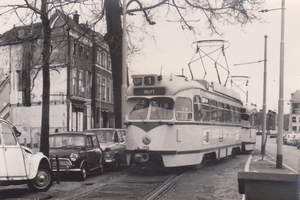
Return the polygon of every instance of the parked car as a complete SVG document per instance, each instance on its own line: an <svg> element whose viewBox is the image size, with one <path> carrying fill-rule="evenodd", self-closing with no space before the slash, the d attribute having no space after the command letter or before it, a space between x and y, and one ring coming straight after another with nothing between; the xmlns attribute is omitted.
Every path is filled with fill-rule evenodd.
<svg viewBox="0 0 300 200"><path fill-rule="evenodd" d="M104 153L104 159L105 163L104 164L105 168L112 171L116 171L120 170L120 165L123 163L127 164L126 163L126 156L125 152L126 146L126 134L125 130L121 129L109 128L101 128L97 129L93 129L84 131L87 132L91 132L97 134L98 139L100 143L100 147L103 149Z"/></svg>
<svg viewBox="0 0 300 200"><path fill-rule="evenodd" d="M22 134L14 126L7 121L0 118L0 186L27 184L29 188L35 191L46 191L52 186L53 182L53 174L51 168L50 162L48 158L40 152L35 154L28 148L20 145L17 137L18 137Z"/></svg>
<svg viewBox="0 0 300 200"><path fill-rule="evenodd" d="M66 132L64 133L54 133L49 136L49 154L51 161L53 164L53 171L56 173L58 170L56 159L56 155L58 157L59 165L59 172L69 175L68 174L74 173L78 175L79 180L83 181L86 180L87 174L95 170L99 174L103 174L103 153L100 148L98 140L96 134L89 132Z"/></svg>
<svg viewBox="0 0 300 200"><path fill-rule="evenodd" d="M296 134L295 135L292 141L292 145L294 146L298 146L298 141L300 141L300 134L298 133Z"/></svg>
<svg viewBox="0 0 300 200"><path fill-rule="evenodd" d="M293 140L294 140L296 134L294 133L288 133L285 137L284 144L291 145L293 144Z"/></svg>
<svg viewBox="0 0 300 200"><path fill-rule="evenodd" d="M276 138L277 136L277 131L273 130L270 130L269 133L269 137L272 138Z"/></svg>

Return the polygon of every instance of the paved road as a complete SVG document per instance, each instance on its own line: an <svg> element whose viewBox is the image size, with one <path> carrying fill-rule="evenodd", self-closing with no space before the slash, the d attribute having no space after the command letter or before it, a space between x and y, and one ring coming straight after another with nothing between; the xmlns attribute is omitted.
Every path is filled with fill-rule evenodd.
<svg viewBox="0 0 300 200"><path fill-rule="evenodd" d="M298 149L294 146L287 145L283 145L283 164L287 167L291 169L294 173L299 173L300 171L300 150ZM267 140L266 149L266 153L270 156L274 158L276 160L277 151L277 147L276 138L269 138L268 136ZM256 147L256 148L261 149L261 136L257 136Z"/></svg>

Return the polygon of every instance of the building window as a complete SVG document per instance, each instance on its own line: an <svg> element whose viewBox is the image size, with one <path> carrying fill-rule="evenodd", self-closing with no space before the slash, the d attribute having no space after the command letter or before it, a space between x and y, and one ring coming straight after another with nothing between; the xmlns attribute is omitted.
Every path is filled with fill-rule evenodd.
<svg viewBox="0 0 300 200"><path fill-rule="evenodd" d="M78 53L80 57L84 57L83 56L84 49L82 45L80 45L79 48Z"/></svg>
<svg viewBox="0 0 300 200"><path fill-rule="evenodd" d="M76 56L77 54L77 45L78 44L74 43L73 55Z"/></svg>
<svg viewBox="0 0 300 200"><path fill-rule="evenodd" d="M85 80L85 94L88 99L90 97L90 93L91 85L90 84L91 80L90 77L91 79L90 72L86 71Z"/></svg>
<svg viewBox="0 0 300 200"><path fill-rule="evenodd" d="M83 70L79 70L79 76L78 85L80 94L83 94L84 93L83 80Z"/></svg>
<svg viewBox="0 0 300 200"><path fill-rule="evenodd" d="M73 70L72 77L72 94L75 95L77 94L77 70L78 69L74 68L73 68L72 72Z"/></svg>
<svg viewBox="0 0 300 200"><path fill-rule="evenodd" d="M86 50L86 60L89 60L90 54L89 50L87 48Z"/></svg>
<svg viewBox="0 0 300 200"><path fill-rule="evenodd" d="M111 58L108 54L108 59L107 57L108 61L108 65L107 68L110 72L111 70Z"/></svg>
<svg viewBox="0 0 300 200"><path fill-rule="evenodd" d="M97 75L97 92L98 96L96 96L96 100L97 99L99 98L101 102L101 76L99 75Z"/></svg>
<svg viewBox="0 0 300 200"><path fill-rule="evenodd" d="M97 64L101 65L101 51L99 50L97 50L97 55L96 56L97 62L96 60Z"/></svg>
<svg viewBox="0 0 300 200"><path fill-rule="evenodd" d="M111 92L111 81L109 80L107 80L106 91L107 91L106 95L107 99L106 100L107 102L111 102L111 94L110 96Z"/></svg>
<svg viewBox="0 0 300 200"><path fill-rule="evenodd" d="M296 117L292 117L292 122L296 123L294 122L296 122Z"/></svg>
<svg viewBox="0 0 300 200"><path fill-rule="evenodd" d="M107 67L107 53L105 52L103 52L103 56L102 60L103 62L102 63L102 67L106 69Z"/></svg>
<svg viewBox="0 0 300 200"><path fill-rule="evenodd" d="M106 89L105 91L106 87L106 78L102 78L101 91L102 98L101 96L102 100L101 98L102 101L107 101L106 98L106 91L105 93Z"/></svg>

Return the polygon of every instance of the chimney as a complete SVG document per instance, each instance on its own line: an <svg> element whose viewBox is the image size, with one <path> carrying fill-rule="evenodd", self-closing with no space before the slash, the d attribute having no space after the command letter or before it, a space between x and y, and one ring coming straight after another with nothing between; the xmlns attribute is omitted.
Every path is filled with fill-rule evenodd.
<svg viewBox="0 0 300 200"><path fill-rule="evenodd" d="M79 24L79 16L80 16L77 12L76 10L74 15L73 13L73 20L77 23L75 24Z"/></svg>

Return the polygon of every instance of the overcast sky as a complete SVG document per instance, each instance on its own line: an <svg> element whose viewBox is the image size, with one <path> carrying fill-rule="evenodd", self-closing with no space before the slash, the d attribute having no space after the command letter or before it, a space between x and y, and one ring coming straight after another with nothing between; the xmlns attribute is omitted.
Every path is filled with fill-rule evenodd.
<svg viewBox="0 0 300 200"><path fill-rule="evenodd" d="M233 88L240 93L245 102L247 96L243 93L248 90L248 102L257 104L258 109L262 109L263 95L263 74L264 62L234 66L235 64L251 62L256 62L264 59L265 34L267 37L267 109L278 111L279 87L280 48L281 14L281 10L275 10L265 13L258 12L266 23L253 22L242 29L240 26L233 26L219 27L224 34L222 37L217 35L210 36L209 31L202 27L202 37L195 38L186 31L182 31L179 23L173 22L161 22L152 27L156 37L156 43L150 40L146 41L144 49L145 54L129 64L133 74L146 73L155 73L159 74L162 66L163 75L169 75L170 73L181 74L183 68L186 76L190 76L187 65L191 59L195 52L191 45L194 41L213 39L220 39L227 40L231 46L225 50L231 76L247 76L252 77L247 87L240 86L244 92L234 86ZM285 13L285 53L284 92L285 108L284 113L289 113L289 108L288 101L290 100L291 94L300 89L300 66L299 62L300 52L300 21L300 0L286 0L285 3L286 8ZM266 0L263 9L272 9L281 7L281 0ZM215 73L207 74L208 81L218 81ZM236 84L241 84L244 79L235 80ZM193 20L201 19L201 16L194 16ZM202 78L203 73L199 71L200 72L198 78ZM231 87L230 81L226 86ZM209 66L214 71L214 66Z"/></svg>
<svg viewBox="0 0 300 200"><path fill-rule="evenodd" d="M191 77L187 66L196 51L190 46L194 41L214 39L220 39L228 41L230 45L225 51L228 64L231 76L249 76L251 80L247 87L241 85L242 91L235 87L233 88L240 93L243 101L247 101L244 92L248 91L248 102L257 104L259 110L262 108L263 95L263 72L264 66L263 62L254 63L264 59L264 49L265 35L268 35L267 42L267 109L278 111L279 85L280 39L281 23L281 10L276 10L265 13L258 13L266 23L253 22L242 28L239 26L225 26L218 24L219 29L223 36L213 35L211 36L203 23L203 16L193 15L190 20L196 20L200 19L200 22L193 22L190 24L197 27L202 32L201 36L196 37L186 30L183 30L178 22L156 21L156 26L147 27L148 31L155 35L155 41L146 37L143 43L143 55L136 57L127 64L131 71L130 75L135 74L154 73L159 75L162 66L162 75L177 74L181 74L183 68L185 75ZM298 64L300 55L300 0L286 0L285 21L285 52L284 87L285 113L289 113L289 107L288 102L293 92L300 89L300 65ZM19 24L18 20L13 18L8 21L0 16L1 29L0 33L12 28L13 24ZM272 9L281 7L281 0L266 0L263 9ZM193 68L194 78L203 78L203 72L200 64L194 63ZM210 81L218 81L215 72L214 66L207 66L208 74L206 78ZM7 2L19 1L21 0L1 0L0 4ZM233 66L237 64L249 62L255 62L252 64ZM236 84L241 84L244 79L235 80ZM140 16L128 16L128 18L137 18ZM230 81L226 86L231 87ZM82 19L82 23L86 19ZM169 20L175 20L170 18Z"/></svg>

